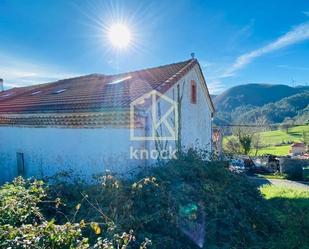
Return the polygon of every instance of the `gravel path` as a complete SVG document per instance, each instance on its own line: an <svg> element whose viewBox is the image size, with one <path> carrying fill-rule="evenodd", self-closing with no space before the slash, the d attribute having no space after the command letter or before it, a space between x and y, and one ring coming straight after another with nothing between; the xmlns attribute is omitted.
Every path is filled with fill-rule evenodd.
<svg viewBox="0 0 309 249"><path fill-rule="evenodd" d="M249 179L253 181L258 185L271 184L278 186L282 186L292 188L300 188L309 191L309 183L306 183L293 181L281 179L271 179L259 177L251 177L250 175Z"/></svg>

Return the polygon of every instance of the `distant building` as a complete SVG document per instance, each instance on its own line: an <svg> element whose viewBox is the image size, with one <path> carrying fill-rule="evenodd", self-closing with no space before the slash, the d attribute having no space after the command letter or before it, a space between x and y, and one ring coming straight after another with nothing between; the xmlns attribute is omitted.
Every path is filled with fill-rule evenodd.
<svg viewBox="0 0 309 249"><path fill-rule="evenodd" d="M305 144L303 143L294 143L291 145L290 154L293 156L297 156L305 154L307 149Z"/></svg>
<svg viewBox="0 0 309 249"><path fill-rule="evenodd" d="M214 109L200 65L196 59L191 59L186 61L163 66L114 75L93 74L44 84L15 88L3 92L0 79L0 183L11 180L18 175L42 177L52 175L60 171L72 170L83 175L90 176L94 174L102 173L106 170L121 174L127 174L140 166L145 166L154 163L146 158L148 151L155 152L158 146L165 149L171 147L175 152L175 147L192 147L196 142L212 151L212 118ZM177 136L177 140L162 141L152 140L152 134L173 132L172 128L167 124L171 121L176 123L181 129ZM169 102L177 102L180 107L171 112ZM179 113L179 119L169 117L168 113ZM144 155L141 160L137 160L137 150ZM136 104L134 113L131 112L132 103ZM153 99L157 103L150 108Z"/></svg>

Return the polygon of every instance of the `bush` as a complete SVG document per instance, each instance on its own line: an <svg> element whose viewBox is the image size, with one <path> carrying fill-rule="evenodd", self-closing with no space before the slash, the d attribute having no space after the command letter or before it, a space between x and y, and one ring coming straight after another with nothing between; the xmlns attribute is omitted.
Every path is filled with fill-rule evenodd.
<svg viewBox="0 0 309 249"><path fill-rule="evenodd" d="M8 218L1 224L0 233L0 243L3 247L22 248L27 244L31 248L142 248L148 248L152 240L152 248L162 249L169 248L191 249L196 248L264 248L269 235L277 230L277 224L268 213L270 208L257 189L249 183L245 176L230 173L225 162L212 162L206 161L197 153L192 150L185 154L181 154L178 160L170 161L165 165L141 172L135 180L118 179L108 172L98 177L95 184L86 184L78 179L69 177L68 181L61 175L59 182L55 177L46 189L41 185L42 190L39 195L34 191L29 191L32 186L30 182L23 183L21 188L24 193L37 196L32 205L35 211L26 219L20 219L17 211L12 221ZM0 191L17 187L12 183L4 186ZM125 234L120 231L129 231L133 228L136 239L131 232ZM64 205L62 197L70 203Z"/></svg>
<svg viewBox="0 0 309 249"><path fill-rule="evenodd" d="M185 249L201 247L214 248L262 248L269 234L276 230L277 224L269 215L269 207L256 188L247 181L246 177L231 173L226 167L226 162L205 162L196 152L190 151L188 153L181 155L179 160L174 160L161 167L156 167L142 173L134 180L120 180L108 173L97 178L97 184L87 186L75 201L71 200L75 205L81 204L80 210L76 216L76 220L83 219L88 223L92 219L105 223L113 222L115 226L115 232L132 229L135 231L137 241L141 242L146 238L150 238L152 242L152 248L180 248ZM68 181L66 186L62 185L66 190L74 191L65 195L78 196L73 187L76 183ZM67 208L62 206L61 211L68 217L73 217L74 213L70 212ZM53 194L60 192L53 187ZM61 220L58 215L57 220Z"/></svg>
<svg viewBox="0 0 309 249"><path fill-rule="evenodd" d="M309 160L305 160L295 159L286 158L281 162L280 171L280 172L285 174L287 175L287 179L294 180L303 180L303 168L309 165Z"/></svg>
<svg viewBox="0 0 309 249"><path fill-rule="evenodd" d="M43 187L43 182L35 180L31 181L25 181L22 177L18 177L10 184L6 184L1 187L0 192L0 225L8 224L13 225L20 225L26 223L33 223L38 222L42 219L42 215L37 205L46 195L45 191Z"/></svg>
<svg viewBox="0 0 309 249"><path fill-rule="evenodd" d="M146 240L140 244L135 243L135 238L132 230L128 233L116 234L110 230L109 233L101 233L101 227L105 226L109 228L110 224L100 224L96 222L92 222L86 223L83 219L78 223L68 221L62 224L56 224L54 220L47 221L44 213L49 212L51 207L58 208L62 203L58 197L55 201L46 198L46 193L47 189L43 181L31 180L25 180L21 177L17 177L12 183L7 183L0 188L0 248L8 248L23 249L21 248L35 249L39 248L46 249L70 249L75 248L79 249L98 248L106 249L131 248L138 246L142 249L146 248L152 241ZM95 240L91 240L87 237L90 227L95 235ZM79 210L79 206L75 206L74 217ZM98 235L106 235L105 239ZM55 216L60 215L56 211Z"/></svg>

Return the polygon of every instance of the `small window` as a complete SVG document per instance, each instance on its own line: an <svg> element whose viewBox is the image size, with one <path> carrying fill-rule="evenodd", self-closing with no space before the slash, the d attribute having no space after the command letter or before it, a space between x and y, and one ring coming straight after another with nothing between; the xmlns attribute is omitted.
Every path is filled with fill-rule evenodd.
<svg viewBox="0 0 309 249"><path fill-rule="evenodd" d="M7 93L5 94L0 96L1 97L7 97L12 95L14 93Z"/></svg>
<svg viewBox="0 0 309 249"><path fill-rule="evenodd" d="M24 154L20 152L18 152L16 153L17 159L17 172L18 176L24 176Z"/></svg>
<svg viewBox="0 0 309 249"><path fill-rule="evenodd" d="M60 89L55 91L54 90L53 94L59 94L67 90L65 89Z"/></svg>
<svg viewBox="0 0 309 249"><path fill-rule="evenodd" d="M31 95L36 95L41 93L43 91L38 91L31 93Z"/></svg>
<svg viewBox="0 0 309 249"><path fill-rule="evenodd" d="M130 79L133 77L129 75L130 76L128 76L114 80L114 81L107 83L110 85L117 84Z"/></svg>
<svg viewBox="0 0 309 249"><path fill-rule="evenodd" d="M192 80L191 83L191 102L192 104L196 104L197 100L197 89L196 84L194 80Z"/></svg>

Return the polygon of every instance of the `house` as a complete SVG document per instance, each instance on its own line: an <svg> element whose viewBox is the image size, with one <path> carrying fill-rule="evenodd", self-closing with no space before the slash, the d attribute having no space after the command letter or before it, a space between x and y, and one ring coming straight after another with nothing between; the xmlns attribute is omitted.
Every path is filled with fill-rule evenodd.
<svg viewBox="0 0 309 249"><path fill-rule="evenodd" d="M16 88L0 92L0 182L8 181L18 175L42 177L52 175L60 171L72 170L87 177L109 170L122 175L126 175L140 167L148 166L160 160L164 160L175 155L175 150L182 148L188 148L197 145L211 151L213 106L201 68L196 58L181 62L132 72L113 75L94 74L62 80L55 82Z"/></svg>
<svg viewBox="0 0 309 249"><path fill-rule="evenodd" d="M293 143L291 146L290 153L292 156L296 156L305 154L305 153L307 149L305 144L303 143Z"/></svg>

